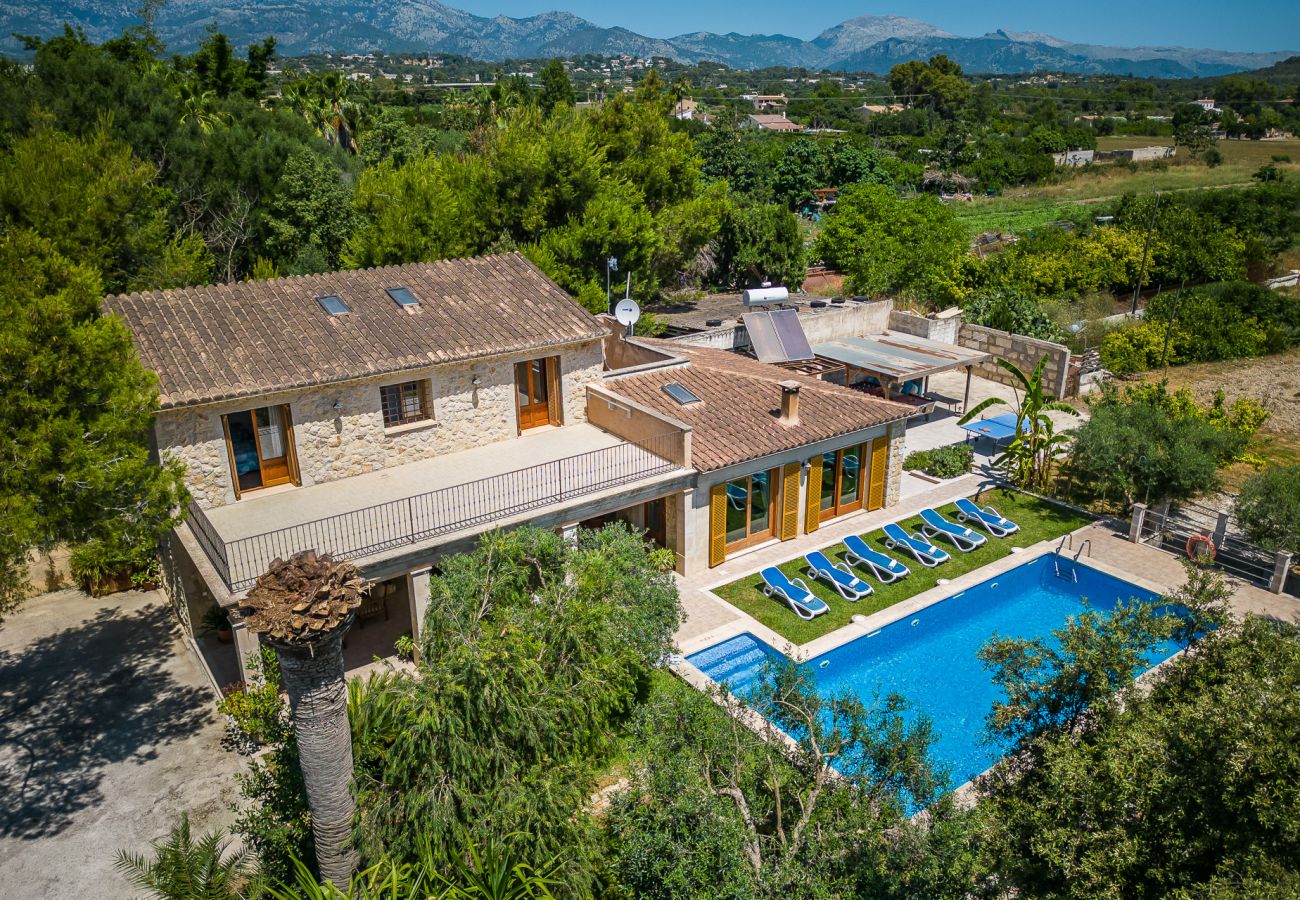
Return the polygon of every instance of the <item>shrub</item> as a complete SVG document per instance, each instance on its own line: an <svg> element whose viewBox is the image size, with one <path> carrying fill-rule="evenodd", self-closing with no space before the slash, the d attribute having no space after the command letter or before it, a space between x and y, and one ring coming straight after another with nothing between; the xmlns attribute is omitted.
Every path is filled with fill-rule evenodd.
<svg viewBox="0 0 1300 900"><path fill-rule="evenodd" d="M974 293L963 302L963 317L968 322L1013 333L1055 342L1066 341L1066 334L1048 315L1043 305L1028 295L1014 289L992 288Z"/></svg>
<svg viewBox="0 0 1300 900"><path fill-rule="evenodd" d="M910 470L920 470L931 476L944 479L957 477L969 472L973 462L974 450L970 443L961 442L950 445L911 453L904 459L903 468Z"/></svg>
<svg viewBox="0 0 1300 900"><path fill-rule="evenodd" d="M1116 329L1106 334L1101 343L1100 358L1103 367L1116 374L1127 374L1152 369L1159 365L1164 345L1165 329L1149 322L1139 321ZM1176 333L1171 338L1169 355L1171 362L1176 360Z"/></svg>
<svg viewBox="0 0 1300 900"><path fill-rule="evenodd" d="M1234 513L1249 538L1267 551L1287 551L1300 556L1300 465L1270 467L1246 480L1235 502Z"/></svg>

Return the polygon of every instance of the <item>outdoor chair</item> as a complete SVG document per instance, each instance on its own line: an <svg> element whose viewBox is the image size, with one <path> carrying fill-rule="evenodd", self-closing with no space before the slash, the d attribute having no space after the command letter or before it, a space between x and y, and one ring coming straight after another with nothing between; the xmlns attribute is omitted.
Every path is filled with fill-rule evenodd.
<svg viewBox="0 0 1300 900"><path fill-rule="evenodd" d="M999 514L992 506L979 507L971 500L967 498L960 498L954 502L958 510L957 520L979 525L996 537L1004 537L1019 530L1019 525Z"/></svg>
<svg viewBox="0 0 1300 900"><path fill-rule="evenodd" d="M876 578L884 584L891 583L910 574L910 570L903 564L889 556L872 548L858 535L849 535L844 541L847 550L844 556L845 561L851 565L864 567L870 569Z"/></svg>
<svg viewBox="0 0 1300 900"><path fill-rule="evenodd" d="M847 566L834 564L822 551L812 551L803 557L808 566L807 573L810 578L823 580L832 586L847 601L856 601L874 592L872 586L852 573Z"/></svg>
<svg viewBox="0 0 1300 900"><path fill-rule="evenodd" d="M829 611L829 606L822 600L814 595L801 578L789 578L776 567L767 567L760 572L764 584L763 591L767 596L775 596L785 601L800 619L810 620Z"/></svg>
<svg viewBox="0 0 1300 900"><path fill-rule="evenodd" d="M909 535L896 523L888 523L883 529L886 536L885 546L890 550L900 548L909 551L925 567L934 567L951 559L947 552L933 545L920 533Z"/></svg>
<svg viewBox="0 0 1300 900"><path fill-rule="evenodd" d="M949 521L932 508L925 508L920 514L923 521L922 532L930 538L943 537L949 539L961 552L969 552L985 544L988 540L985 536L963 526Z"/></svg>

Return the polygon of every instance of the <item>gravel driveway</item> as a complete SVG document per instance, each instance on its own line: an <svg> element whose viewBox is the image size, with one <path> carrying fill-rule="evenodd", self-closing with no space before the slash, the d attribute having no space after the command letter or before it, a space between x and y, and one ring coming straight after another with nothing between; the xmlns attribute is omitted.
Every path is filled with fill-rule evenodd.
<svg viewBox="0 0 1300 900"><path fill-rule="evenodd" d="M223 730L214 709L214 695L199 664L184 642L164 597L157 593L126 592L98 600L71 590L37 596L0 626L0 880L5 898L130 897L137 893L113 867L117 849L146 852L150 841L166 835L182 811L189 811L195 832L229 826L239 757L220 748Z"/></svg>

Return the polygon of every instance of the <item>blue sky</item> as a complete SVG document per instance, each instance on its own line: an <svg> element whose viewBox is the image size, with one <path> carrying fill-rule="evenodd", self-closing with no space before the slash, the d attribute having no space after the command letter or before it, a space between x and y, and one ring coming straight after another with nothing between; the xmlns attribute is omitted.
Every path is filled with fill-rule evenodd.
<svg viewBox="0 0 1300 900"><path fill-rule="evenodd" d="M621 26L649 36L666 37L692 31L781 33L808 39L840 21L860 15L898 15L916 18L958 35L971 36L1002 28L1011 31L1038 31L1075 41L1123 46L1172 44L1235 50L1300 50L1300 5L1294 0L1238 0L1230 4L1168 0L1083 0L1021 4L983 4L960 0L931 0L925 3L900 2L895 5L865 4L836 0L813 3L785 0L640 0L634 3L603 0L443 0L453 6L481 15L527 16L552 9L563 9L604 26Z"/></svg>

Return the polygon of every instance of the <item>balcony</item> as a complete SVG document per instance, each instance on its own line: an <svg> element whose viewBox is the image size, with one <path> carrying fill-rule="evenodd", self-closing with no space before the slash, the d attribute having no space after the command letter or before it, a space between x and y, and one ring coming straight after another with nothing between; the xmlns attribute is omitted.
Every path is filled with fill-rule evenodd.
<svg viewBox="0 0 1300 900"><path fill-rule="evenodd" d="M206 511L191 502L188 525L227 588L236 593L249 587L276 557L283 558L305 549L317 549L364 564L423 544L434 545L455 534L466 533L533 512L564 510L610 491L622 494L640 482L662 483L666 491L690 472L673 460L681 460L681 434L672 434L629 443L590 425L583 424L526 434L516 439L329 482L267 494Z"/></svg>

